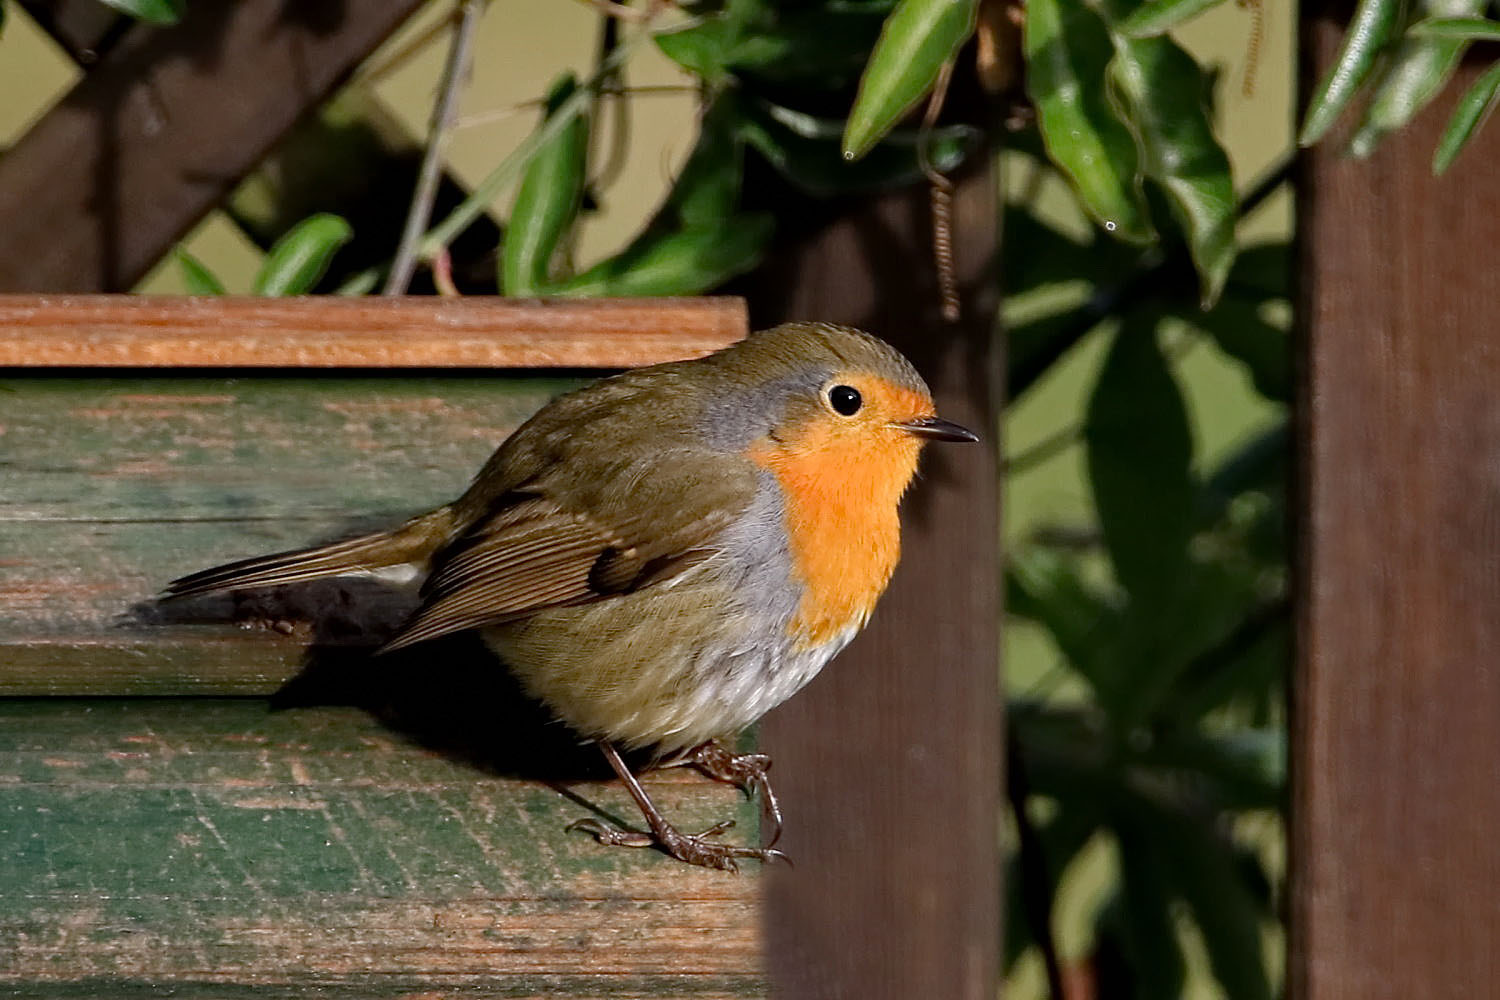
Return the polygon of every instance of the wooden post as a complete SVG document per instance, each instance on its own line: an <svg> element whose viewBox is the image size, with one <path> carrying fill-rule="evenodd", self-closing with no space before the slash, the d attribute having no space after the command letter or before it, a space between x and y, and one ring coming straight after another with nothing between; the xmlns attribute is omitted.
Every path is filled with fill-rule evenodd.
<svg viewBox="0 0 1500 1000"><path fill-rule="evenodd" d="M1449 93L1366 163L1345 157L1335 140L1308 155L1299 191L1301 310L1299 625L1293 732L1291 995L1308 1000L1494 996L1500 977L1500 506L1500 348L1495 317L1500 271L1500 128L1490 124L1443 179L1430 176L1431 151L1456 99L1475 74L1464 70ZM1305 28L1306 82L1315 82L1333 60L1339 31L1326 21Z"/></svg>
<svg viewBox="0 0 1500 1000"><path fill-rule="evenodd" d="M766 934L771 974L777 997L822 1000L932 997L992 1000L996 994L1001 943L998 824L1002 761L998 667L998 506L994 396L1000 357L995 328L998 290L992 268L998 238L995 178L983 169L960 185L953 212L965 319L954 327L939 320L926 191L916 190L858 203L822 227L779 248L749 291L753 328L792 318L853 323L889 339L907 353L933 386L941 414L979 430L985 446L929 448L923 475L904 505L903 561L869 628L807 689L766 719L760 743L776 760L776 779L789 821L783 843L798 867L767 872Z"/></svg>

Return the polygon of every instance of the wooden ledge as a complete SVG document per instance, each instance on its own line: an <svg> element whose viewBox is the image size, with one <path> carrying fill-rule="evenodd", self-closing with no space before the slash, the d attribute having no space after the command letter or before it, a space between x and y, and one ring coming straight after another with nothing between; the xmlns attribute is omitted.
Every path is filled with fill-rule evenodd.
<svg viewBox="0 0 1500 1000"><path fill-rule="evenodd" d="M516 300L492 298L252 298L24 295L0 295L0 367L503 368L623 368L704 355L742 338L748 329L745 303L735 298L576 300Z"/></svg>
<svg viewBox="0 0 1500 1000"><path fill-rule="evenodd" d="M456 990L517 997L637 996L718 997L763 996L757 872L753 864L737 875L682 866L653 851L603 847L566 824L590 815L587 803L629 821L634 811L619 783L574 783L564 792L540 782L499 777L410 743L354 709L320 708L272 712L259 700L0 700L0 993L33 996L171 994L175 996L308 995L361 998ZM680 770L647 776L652 795L689 830L734 816L736 837L755 837L755 811L732 789Z"/></svg>

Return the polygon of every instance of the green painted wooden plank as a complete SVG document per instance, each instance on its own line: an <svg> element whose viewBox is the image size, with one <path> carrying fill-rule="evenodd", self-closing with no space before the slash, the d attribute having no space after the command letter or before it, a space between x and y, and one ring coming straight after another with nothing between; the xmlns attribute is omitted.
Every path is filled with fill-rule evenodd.
<svg viewBox="0 0 1500 1000"><path fill-rule="evenodd" d="M86 378L30 377L0 380L0 694L98 693L137 694L267 693L294 671L301 645L207 623L232 619L266 624L302 620L341 607L342 636L356 642L365 628L400 616L405 594L363 583L322 585L271 602L213 598L161 612L150 599L167 580L217 562L321 541L397 521L456 496L496 445L544 401L574 383L531 376L403 377L360 378L307 376Z"/></svg>
<svg viewBox="0 0 1500 1000"><path fill-rule="evenodd" d="M688 868L651 851L605 848L563 827L588 811L551 785L481 770L456 752L424 749L354 709L318 708L272 712L261 699L0 699L0 992L39 996L122 995L169 991L175 996L381 996L430 990L508 996L738 996L763 994L755 877ZM647 785L668 813L690 828L734 815L739 836L754 836L754 810L731 790L684 771L652 775ZM583 782L570 790L615 815L630 816L629 801L617 783Z"/></svg>

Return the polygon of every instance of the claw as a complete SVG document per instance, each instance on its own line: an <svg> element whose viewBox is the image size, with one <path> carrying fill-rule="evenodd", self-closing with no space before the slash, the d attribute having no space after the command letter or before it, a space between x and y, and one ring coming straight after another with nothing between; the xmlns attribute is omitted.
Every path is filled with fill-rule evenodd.
<svg viewBox="0 0 1500 1000"><path fill-rule="evenodd" d="M571 823L565 828L565 832L572 832L576 830L582 830L594 836L597 842L609 846L620 846L640 848L656 846L656 840L648 834L621 829L592 818L582 818Z"/></svg>
<svg viewBox="0 0 1500 1000"><path fill-rule="evenodd" d="M728 871L738 871L737 858L751 858L765 863L774 860L790 861L784 853L769 847L753 847L734 845L712 840L734 826L734 820L722 821L695 835L684 834L669 823L654 804L611 744L602 740L599 745L606 758L632 795L651 829L651 834L622 830L593 818L580 819L569 825L568 830L580 829L590 833L603 845L635 847L657 846L671 856L686 863ZM768 762L756 762L755 769L762 779ZM715 745L719 753L733 760L733 756ZM779 833L779 809L775 815Z"/></svg>
<svg viewBox="0 0 1500 1000"><path fill-rule="evenodd" d="M771 785L768 774L772 761L770 756L762 753L734 754L716 740L710 740L668 761L663 767L693 766L712 779L735 785L752 798L758 792L761 798L763 818L770 832L764 846L769 849L779 841L783 828L783 819L779 801Z"/></svg>

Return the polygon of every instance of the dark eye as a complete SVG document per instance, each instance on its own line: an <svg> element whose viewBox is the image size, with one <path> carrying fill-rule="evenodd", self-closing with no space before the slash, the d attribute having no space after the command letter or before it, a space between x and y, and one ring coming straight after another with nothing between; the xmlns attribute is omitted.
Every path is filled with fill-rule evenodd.
<svg viewBox="0 0 1500 1000"><path fill-rule="evenodd" d="M836 385L828 391L829 403L836 412L845 416L851 416L858 412L862 405L862 397L858 390L848 385Z"/></svg>

